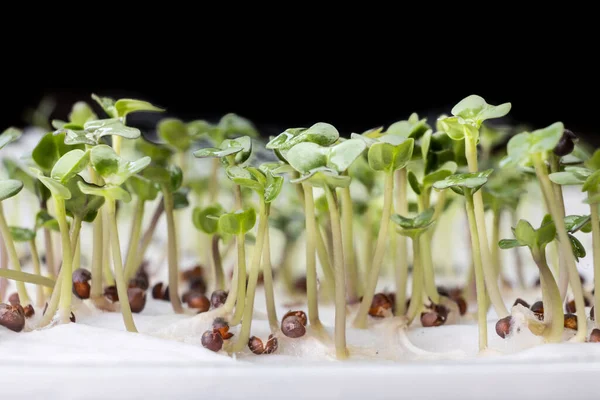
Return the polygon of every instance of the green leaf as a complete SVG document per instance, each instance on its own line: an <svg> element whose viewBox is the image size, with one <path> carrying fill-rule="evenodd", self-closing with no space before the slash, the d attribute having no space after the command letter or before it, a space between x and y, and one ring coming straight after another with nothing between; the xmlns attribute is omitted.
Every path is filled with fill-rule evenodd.
<svg viewBox="0 0 600 400"><path fill-rule="evenodd" d="M556 235L556 228L554 223L550 218L550 222L543 222L536 232L536 240L538 246L542 247L550 243L555 239Z"/></svg>
<svg viewBox="0 0 600 400"><path fill-rule="evenodd" d="M337 171L324 167L320 167L310 171L306 174L302 175L298 178L290 181L292 183L299 183L307 180L312 186L324 188L326 187L333 188L345 188L350 186L351 178L346 175L340 175Z"/></svg>
<svg viewBox="0 0 600 400"><path fill-rule="evenodd" d="M16 195L21 191L23 187L23 183L20 181L10 179L6 180L0 180L0 201L2 201L12 197Z"/></svg>
<svg viewBox="0 0 600 400"><path fill-rule="evenodd" d="M412 189L415 193L415 194L420 195L422 192L422 188L418 180L418 179L412 170L410 171L409 171L407 175L408 181Z"/></svg>
<svg viewBox="0 0 600 400"><path fill-rule="evenodd" d="M423 187L426 188L432 187L435 182L440 181L445 179L456 172L457 168L457 163L450 161L445 163L437 170L427 175L423 179Z"/></svg>
<svg viewBox="0 0 600 400"><path fill-rule="evenodd" d="M65 144L65 133L48 133L42 137L32 151L32 159L43 172L50 173L54 165L58 160L61 157L68 152L75 149L83 150L86 148L82 145L69 145Z"/></svg>
<svg viewBox="0 0 600 400"><path fill-rule="evenodd" d="M529 135L529 149L528 151L530 154L535 153L550 152L556 147L564 131L564 126L561 122L557 122L547 127L534 131Z"/></svg>
<svg viewBox="0 0 600 400"><path fill-rule="evenodd" d="M99 196L117 201L122 201L128 203L131 199L131 195L125 190L119 186L100 186L84 182L78 182L79 188L84 194Z"/></svg>
<svg viewBox="0 0 600 400"><path fill-rule="evenodd" d="M327 161L326 166L339 172L345 172L359 156L363 153L367 146L364 142L358 139L350 139L342 142L329 148L328 147Z"/></svg>
<svg viewBox="0 0 600 400"><path fill-rule="evenodd" d="M517 240L531 248L537 248L537 237L535 229L531 225L528 221L522 219L519 220L515 229L514 234Z"/></svg>
<svg viewBox="0 0 600 400"><path fill-rule="evenodd" d="M208 122L204 120L195 120L187 123L186 125L188 133L193 139L198 139L205 135L210 135L210 132L214 130L216 127Z"/></svg>
<svg viewBox="0 0 600 400"><path fill-rule="evenodd" d="M36 219L35 224L36 230L42 228L46 228L57 232L61 231L57 220L50 215L47 211L41 209L36 215Z"/></svg>
<svg viewBox="0 0 600 400"><path fill-rule="evenodd" d="M462 140L465 136L465 130L467 130L467 133L476 134L472 129L465 125L460 123L457 117L447 117L438 119L437 123L441 131L445 132L452 140Z"/></svg>
<svg viewBox="0 0 600 400"><path fill-rule="evenodd" d="M90 152L77 149L70 151L64 155L57 161L52 170L50 176L61 183L64 184L80 172L86 168L90 160Z"/></svg>
<svg viewBox="0 0 600 400"><path fill-rule="evenodd" d="M596 171L590 176L586 179L582 187L582 191L584 191L597 190L599 185L600 185L600 170L599 170L597 171Z"/></svg>
<svg viewBox="0 0 600 400"><path fill-rule="evenodd" d="M206 148L197 150L192 154L197 158L223 158L240 152L244 149L240 147L231 147L226 149L212 148Z"/></svg>
<svg viewBox="0 0 600 400"><path fill-rule="evenodd" d="M414 145L414 140L411 138L395 146L387 143L376 143L369 148L368 155L369 166L376 171L392 171L404 168L412 156Z"/></svg>
<svg viewBox="0 0 600 400"><path fill-rule="evenodd" d="M502 249L509 249L517 247L521 247L525 245L525 244L520 243L518 240L514 239L503 239L498 242L498 246Z"/></svg>
<svg viewBox="0 0 600 400"><path fill-rule="evenodd" d="M394 123L389 126L386 132L387 134L401 137L406 138L411 138L416 139L423 135L431 127L426 123L426 119L420 119L416 113L412 113L408 120L399 121Z"/></svg>
<svg viewBox="0 0 600 400"><path fill-rule="evenodd" d="M92 109L87 103L82 101L79 101L74 104L70 113L68 117L70 122L78 125L83 127L86 122L99 119ZM62 128L62 125L60 128L56 128L58 129Z"/></svg>
<svg viewBox="0 0 600 400"><path fill-rule="evenodd" d="M115 107L115 100L109 97L100 97L95 94L92 94L91 96L93 100L97 102L108 115L112 118L116 118L118 117L118 113Z"/></svg>
<svg viewBox="0 0 600 400"><path fill-rule="evenodd" d="M11 226L9 228L12 238L15 242L28 242L32 240L34 240L36 235L34 231L31 230L26 228L16 227Z"/></svg>
<svg viewBox="0 0 600 400"><path fill-rule="evenodd" d="M186 124L179 119L173 118L164 118L158 124L157 129L159 137L176 149L181 152L185 152L191 147L192 139L188 132Z"/></svg>
<svg viewBox="0 0 600 400"><path fill-rule="evenodd" d="M131 176L136 174L148 166L151 161L150 157L146 156L134 161L126 161L120 158L114 151L112 147L105 145L98 145L91 149L90 159L93 168L104 180L107 184L116 185L120 185L126 181Z"/></svg>
<svg viewBox="0 0 600 400"><path fill-rule="evenodd" d="M589 158L591 159L586 160L584 164L588 168L595 171L600 169L600 148L593 153L593 155Z"/></svg>
<svg viewBox="0 0 600 400"><path fill-rule="evenodd" d="M233 148L237 149L241 148L243 150L239 150L234 153L235 154L234 161L236 165L241 165L245 163L250 157L252 153L252 139L248 136L243 136L235 139L227 139L222 141L220 148L225 150L226 149ZM222 160L225 165L229 165L228 156L226 159Z"/></svg>
<svg viewBox="0 0 600 400"><path fill-rule="evenodd" d="M434 208L428 208L428 209L420 213L416 216L412 218L408 218L397 214L392 215L391 220L400 227L399 232L403 235L411 237L414 240L428 229L433 224Z"/></svg>
<svg viewBox="0 0 600 400"><path fill-rule="evenodd" d="M54 134L65 133L65 143L69 145L83 144L93 146L98 144L101 138L111 135L119 136L128 139L136 139L140 137L141 133L139 129L127 126L122 123L120 119L116 118L105 119L89 121L84 124L83 129L74 129L70 128L66 125Z"/></svg>
<svg viewBox="0 0 600 400"><path fill-rule="evenodd" d="M248 209L235 211L236 212L222 214L219 219L219 227L223 232L234 235L246 233L252 229L256 222L256 211L252 208L246 208Z"/></svg>
<svg viewBox="0 0 600 400"><path fill-rule="evenodd" d="M272 173L268 172L266 176L267 180L264 191L264 200L266 203L270 203L275 200L282 190L284 181L283 177L278 176L274 176Z"/></svg>
<svg viewBox="0 0 600 400"><path fill-rule="evenodd" d="M430 144L431 142L432 130L428 130L422 137L420 141L421 152L421 156L424 161L426 161L429 150Z"/></svg>
<svg viewBox="0 0 600 400"><path fill-rule="evenodd" d="M245 168L237 166L231 166L226 169L226 175L236 184L240 186L249 188L257 192L262 196L264 192L264 185L257 181L255 177Z"/></svg>
<svg viewBox="0 0 600 400"><path fill-rule="evenodd" d="M579 261L579 258L582 258L586 256L586 251L584 247L580 241L574 236L570 234L568 234L568 235L574 255L576 259L576 261Z"/></svg>
<svg viewBox="0 0 600 400"><path fill-rule="evenodd" d="M512 137L509 141L507 145L507 153L509 158L511 162L516 164L523 165L529 161L529 136L530 134L526 132L522 132Z"/></svg>
<svg viewBox="0 0 600 400"><path fill-rule="evenodd" d="M166 110L156 106L146 101L139 100L133 99L124 98L118 100L114 103L114 107L119 117L124 117L130 113L134 112L143 111L162 112Z"/></svg>
<svg viewBox="0 0 600 400"><path fill-rule="evenodd" d="M258 133L256 129L253 124L249 120L234 113L228 113L221 118L216 128L220 131L220 135L224 138L238 136L258 137Z"/></svg>
<svg viewBox="0 0 600 400"><path fill-rule="evenodd" d="M5 156L3 163L7 171L9 178L20 181L23 183L25 189L34 194L38 199L40 203L45 203L50 197L50 192L37 178L37 176L27 171L19 162Z"/></svg>
<svg viewBox="0 0 600 400"><path fill-rule="evenodd" d="M489 104L481 97L477 95L470 95L462 100L454 106L451 112L454 116L459 116L466 120L472 120L476 122L478 127L480 126L482 122L488 119L497 118L504 116L511 110L511 103L505 103L498 106L494 106Z"/></svg>
<svg viewBox="0 0 600 400"><path fill-rule="evenodd" d="M365 157L359 157L351 166L348 170L349 175L353 178L357 180L365 186L369 192L374 188L376 181L375 175L375 171L371 169Z"/></svg>
<svg viewBox="0 0 600 400"><path fill-rule="evenodd" d="M307 129L303 128L293 128L285 131L267 143L266 148L269 149L278 149L283 151L288 150L299 144L308 142L323 146L329 146L336 142L339 138L339 132L333 125L326 123L320 122L313 125Z"/></svg>
<svg viewBox="0 0 600 400"><path fill-rule="evenodd" d="M0 134L0 149L4 148L6 145L20 138L22 134L22 131L17 128L13 127L10 127L6 129Z"/></svg>
<svg viewBox="0 0 600 400"><path fill-rule="evenodd" d="M574 233L580 230L583 232L591 232L591 219L589 215L569 215L564 217L564 221L566 230L570 233Z"/></svg>
<svg viewBox="0 0 600 400"><path fill-rule="evenodd" d="M163 165L167 164L170 159L174 153L174 151L167 147L153 143L149 141L144 138L141 138L135 141L135 148L142 154L151 158L153 163Z"/></svg>
<svg viewBox="0 0 600 400"><path fill-rule="evenodd" d="M174 192L173 194L174 210L177 210L185 208L189 206L190 204L187 196L189 192L189 189L185 188L180 188L180 189Z"/></svg>
<svg viewBox="0 0 600 400"><path fill-rule="evenodd" d="M65 206L67 211L70 216L75 217L75 216L80 218L86 222L93 222L97 215L98 211L105 201L104 197L84 194L79 187L80 182L85 183L84 179L80 176L76 176L75 178L68 181L67 187L71 194L71 198L65 201Z"/></svg>
<svg viewBox="0 0 600 400"><path fill-rule="evenodd" d="M326 166L327 162L327 150L316 143L310 142L303 142L291 147L286 156L287 160L290 165L299 172L303 174L307 174L312 170Z"/></svg>
<svg viewBox="0 0 600 400"><path fill-rule="evenodd" d="M71 198L71 194L67 187L55 180L51 178L43 176L44 175L39 174L38 179L49 189L53 196L59 197L67 200Z"/></svg>
<svg viewBox="0 0 600 400"><path fill-rule="evenodd" d="M192 221L195 227L199 230L210 235L218 233L219 229L219 217L224 214L224 210L220 204L216 204L203 208L195 207L192 214ZM216 219L208 217L217 217Z"/></svg>
<svg viewBox="0 0 600 400"><path fill-rule="evenodd" d="M150 180L143 177L139 175L132 175L126 182L126 186L128 191L136 195L140 200L145 201L150 201L155 199L158 195L159 189L155 183Z"/></svg>
<svg viewBox="0 0 600 400"><path fill-rule="evenodd" d="M573 173L564 171L566 172L558 172L549 174L550 180L555 183L561 185L578 185L582 184L586 181L579 178L581 177Z"/></svg>
<svg viewBox="0 0 600 400"><path fill-rule="evenodd" d="M472 173L454 174L440 181L434 182L433 187L438 190L442 190L448 188L470 188L473 194L482 187L487 181L489 175L493 172L493 168L488 170Z"/></svg>

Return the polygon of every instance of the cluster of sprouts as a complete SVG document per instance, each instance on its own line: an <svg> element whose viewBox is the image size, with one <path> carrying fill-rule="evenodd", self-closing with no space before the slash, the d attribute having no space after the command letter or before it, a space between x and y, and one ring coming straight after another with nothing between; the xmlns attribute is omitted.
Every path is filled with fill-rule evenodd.
<svg viewBox="0 0 600 400"><path fill-rule="evenodd" d="M587 302L596 293L585 293L576 264L587 253L574 233L592 233L595 288L600 284L600 151L592 152L559 122L531 132L492 123L510 112L511 104L491 105L475 94L464 99L431 124L415 115L393 124L342 136L333 125L321 121L309 127L287 129L275 137L262 138L253 123L240 116L229 113L216 122L162 117L156 126L156 138L127 123L130 113L165 113L164 109L142 100L93 97L94 103L76 102L66 120L36 121L46 129L38 143L23 157L13 157L7 146L23 137L21 130L11 126L0 135L4 178L0 183L1 278L16 282L16 293L0 309L0 324L17 332L24 330L25 320L38 312L44 314L29 330L76 321L77 297L106 312L121 312L126 331L137 332L134 314L143 312L149 288L154 298L169 301L175 314L189 310L212 317L212 328L197 339L207 349L233 354L248 350L260 355L277 352L279 334L296 339L309 333L320 339L332 339L338 360L351 356L346 341L346 328L366 329L379 318L398 318L407 329L416 323L428 328L455 322L474 310L478 322L480 351L488 347L487 317L490 306L497 316L496 333L508 338L515 322L502 287L505 277L500 250L526 246L539 272L542 301L530 306L519 298L514 304L529 309L528 329L548 342L563 342L566 328L575 331L572 341L599 341L600 331L588 333ZM434 260L434 235L442 235L440 219L450 210L463 210L468 226L470 261L463 286L442 286ZM546 212L542 221L513 220L513 238L500 238L500 221L505 213L515 216L526 186L537 182ZM153 282L146 257L161 218L165 218L168 282ZM23 190L37 203L33 226L9 224L5 203L23 213L13 198ZM265 341L251 334L257 286L263 285L271 336ZM566 215L562 185L579 185L586 194L590 215ZM275 285L280 283L289 294L306 298L306 312L294 309L278 319ZM194 235L199 251L198 267L184 273L180 267L181 235ZM319 309L328 303L335 306L335 322L332 328L320 321ZM394 291L380 291L386 264L392 266ZM19 250L26 244L33 272L23 272ZM125 247L121 247L120 222L132 227ZM279 248L271 248L271 231L278 230L284 239ZM82 242L89 244L91 261L82 266ZM303 244L302 266L291 255L297 243ZM236 260L229 275L222 260L232 252ZM597 321L593 310L600 310L600 296L595 298L589 320ZM26 289L25 282L36 286L35 303ZM525 285L522 267L517 267L518 284ZM146 227L148 203L156 205ZM82 226L90 225L90 237L84 237ZM278 264L271 259L272 253L283 254ZM0 300L6 299L5 285L0 285ZM182 290L180 280L189 282L189 291Z"/></svg>

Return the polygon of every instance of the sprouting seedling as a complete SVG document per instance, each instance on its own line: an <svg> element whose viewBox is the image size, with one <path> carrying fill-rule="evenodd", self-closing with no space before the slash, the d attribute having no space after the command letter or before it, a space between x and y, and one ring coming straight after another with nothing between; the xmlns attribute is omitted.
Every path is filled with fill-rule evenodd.
<svg viewBox="0 0 600 400"><path fill-rule="evenodd" d="M507 249L526 246L528 247L539 270L542 284L542 292L544 308L544 322L548 328L543 333L547 341L552 343L561 342L564 324L564 316L562 312L562 301L558 286L550 269L546 261L545 247L556 238L556 228L550 215L546 215L538 229L534 229L528 221L520 220L515 228L511 228L516 239L504 239L499 242L498 246L503 249Z"/></svg>
<svg viewBox="0 0 600 400"><path fill-rule="evenodd" d="M408 173L408 181L412 189L418 197L418 210L422 212L430 207L430 199L434 184L448 177L456 172L457 166L454 161L448 161L440 166L435 170L423 176L420 180L411 169ZM435 283L431 246L431 235L425 235L421 237L421 260L425 281L425 289L427 294L433 303L440 303L439 295ZM445 201L445 192L441 192L436 207L438 216L442 212ZM420 145L425 165L427 168L428 143ZM427 139L429 131L422 137Z"/></svg>
<svg viewBox="0 0 600 400"><path fill-rule="evenodd" d="M284 164L274 172L278 173L290 173L292 179L298 179L302 173L291 166L286 158L287 152L296 145L302 143L311 143L323 146L331 146L341 138L338 131L333 125L319 121L308 128L289 128L268 142L265 147L272 150L275 154ZM326 249L325 241L320 230L315 228L314 232L307 236L314 240L314 244L311 239L307 243L307 288L309 301L313 306L309 308L309 319L311 324L318 332L322 325L318 317L318 310L316 302L317 291L316 272L312 273L315 247L325 278L326 285L333 294L334 288L334 275L329 256ZM296 185L298 199L305 205L305 222L308 233L309 226L313 226L313 221L315 213L315 207L311 184Z"/></svg>
<svg viewBox="0 0 600 400"><path fill-rule="evenodd" d="M564 125L559 121L547 127L530 132L522 132L511 138L507 146L507 159L506 164L527 167L533 166L541 188L545 202L555 224L558 236L558 242L562 259L566 263L565 268L561 268L560 274L564 277L566 268L568 276L568 280L574 294L578 321L577 333L573 341L584 341L586 336L586 321L584 300L582 287L564 220L564 212L561 208L562 200L555 193L555 187L550 179L546 162L551 156L564 133ZM567 281L559 275L559 286L561 281Z"/></svg>
<svg viewBox="0 0 600 400"><path fill-rule="evenodd" d="M50 323L56 311L56 307L59 306L59 318L61 323L69 323L71 314L72 272L73 254L81 225L81 220L77 221L73 231L73 239L69 235L69 225L67 219L66 201L71 199L72 195L68 187L70 181L88 166L91 152L75 149L66 153L56 161L48 177L39 170L33 169L37 174L38 179L48 188L54 201L56 216L60 231L63 260L59 275L57 279L57 286L54 290L46 312L40 323L43 327Z"/></svg>
<svg viewBox="0 0 600 400"><path fill-rule="evenodd" d="M149 157L143 157L135 161L127 161L118 156L111 146L99 145L92 148L90 152L90 162L93 169L105 182L103 186L82 182L77 182L80 189L84 194L102 196L105 200L113 260L114 273L121 310L126 328L129 332L137 332L133 319L127 293L127 283L124 278L123 264L116 217L116 201L130 202L131 194L121 187L130 177L138 173L147 167L151 161Z"/></svg>
<svg viewBox="0 0 600 400"><path fill-rule="evenodd" d="M484 121L505 116L511 110L511 103L504 103L497 106L488 104L482 97L475 95L470 95L455 105L451 111L452 116L440 117L437 122L439 129L445 132L452 140L464 142L465 154L470 174L478 172L477 145L479 141L479 131ZM481 192L475 192L474 200L475 214L478 226L484 267L489 268L492 264L490 248L488 241L482 196ZM491 281L490 273L486 273L487 288L491 296L497 300L492 302L496 313L502 318L509 314L504 303L501 299L497 282Z"/></svg>
<svg viewBox="0 0 600 400"><path fill-rule="evenodd" d="M220 308L224 314L231 313L236 306L236 312L238 307L242 309L239 313L243 313L245 301L246 285L246 267L245 244L245 235L256 225L256 213L254 208L248 208L241 210L237 210L233 212L220 214L218 221L218 228L222 233L235 236L237 244L237 262L234 271L229 292L225 304ZM213 218L207 215L208 220ZM234 324L230 321L230 326Z"/></svg>
<svg viewBox="0 0 600 400"><path fill-rule="evenodd" d="M139 175L132 175L125 184L129 193L135 195L136 201L130 235L128 248L124 268L124 278L127 283L137 272L139 257L138 249L141 235L141 231L146 202L155 200L158 194L159 189L157 184Z"/></svg>
<svg viewBox="0 0 600 400"><path fill-rule="evenodd" d="M221 142L218 147L205 148L196 151L192 154L197 158L212 158L216 161L220 161L225 166L241 166L248 161L252 153L252 139L248 136L243 136L233 139L226 139ZM211 180L209 185L210 203L215 203L218 195L217 176L218 169L214 168L211 171ZM238 185L234 185L234 195L236 208L240 209L242 206L242 196Z"/></svg>
<svg viewBox="0 0 600 400"><path fill-rule="evenodd" d="M151 181L157 183L160 187L162 193L164 205L164 210L167 221L167 246L169 277L169 294L171 303L173 308L176 313L182 313L183 310L178 292L179 283L178 270L179 266L178 264L179 250L176 232L174 213L175 205L174 193L181 187L183 179L181 168L171 164L167 165L153 164L144 169L142 176ZM149 163L151 158L147 157Z"/></svg>
<svg viewBox="0 0 600 400"><path fill-rule="evenodd" d="M61 129L67 125L74 128L82 128L87 122L91 121L98 120L98 116L86 102L80 101L75 103L72 107L71 111L68 116L68 121L58 120L59 119L52 120L52 126L57 130Z"/></svg>
<svg viewBox="0 0 600 400"><path fill-rule="evenodd" d="M358 312L354 321L354 326L363 329L367 327L367 321L368 311L370 307L374 296L380 269L384 259L389 227L390 219L393 208L393 199L394 179L395 171L405 168L413 153L414 145L414 139L410 138L406 139L399 136L393 136L387 135L369 147L368 154L368 161L371 168L376 171L383 172L385 176L384 191L384 202L375 252L367 280L364 294Z"/></svg>
<svg viewBox="0 0 600 400"><path fill-rule="evenodd" d="M422 252L420 248L420 237L430 228L434 221L434 208L428 208L412 218L408 218L397 214L392 215L391 219L398 227L397 231L402 235L408 237L412 240L413 255L413 266L412 291L410 303L407 313L408 326L411 323L423 307L423 296L424 274L423 266L421 260Z"/></svg>
<svg viewBox="0 0 600 400"><path fill-rule="evenodd" d="M493 216L492 223L492 243L498 243L501 229L502 214L505 212L515 213L522 197L526 190L524 186L528 181L527 176L513 168L505 167L495 172L483 189L483 194L484 206L491 211ZM500 255L498 246L492 246L491 252L496 278L502 276L502 268ZM521 285L525 288L522 266L517 265L517 275Z"/></svg>
<svg viewBox="0 0 600 400"><path fill-rule="evenodd" d="M481 187L487 183L488 176L494 171L490 169L481 172L473 173L455 174L433 184L435 190L443 190L449 188L456 193L465 197L467 214L469 225L473 255L473 259L475 274L478 307L479 347L481 351L487 349L487 319L486 317L487 309L484 305L486 292L486 288L488 288L488 293L491 301L494 305L498 302L502 302L499 293L495 293L490 290L488 282L497 286L494 280L493 271L488 265L487 268L488 274L484 274L484 268L482 265L482 256L479 231L480 228L475 217L474 202L474 195Z"/></svg>
<svg viewBox="0 0 600 400"><path fill-rule="evenodd" d="M594 287L597 292L600 287L600 218L598 212L598 204L600 201L600 151L597 150L589 159L584 162L584 166L575 167L571 166L565 167L564 171L553 173L549 175L549 179L556 184L561 185L581 185L583 191L588 193L588 197L584 200L589 204L590 208L591 227L593 248L594 278ZM565 228L571 232L578 227L589 224L584 220L579 219L575 221L575 226L570 226L566 220ZM594 310L595 316L594 321L600 321L598 313L600 312L600 296L596 296L594 302Z"/></svg>
<svg viewBox="0 0 600 400"><path fill-rule="evenodd" d="M16 272L21 272L21 266L17 252L6 220L2 202L3 201L16 195L23 189L23 182L15 179L8 179L6 180L0 180L0 233L5 242L10 261L13 268ZM20 138L23 132L15 127L9 127L0 134L0 150L10 143ZM16 281L17 289L22 306L30 305L30 300L23 282Z"/></svg>
<svg viewBox="0 0 600 400"><path fill-rule="evenodd" d="M107 126L103 129L112 129L114 133L106 133L109 135L114 135L113 147L116 153L120 155L121 149L121 138L124 137L130 139L134 139L140 136L139 130L133 128L125 129L127 115L134 112L163 112L166 110L156 106L146 101L134 99L126 98L115 100L109 97L100 97L95 94L91 94L92 99L98 103L109 117L109 119L98 121L105 121ZM86 140L82 137L87 133L78 133L79 140ZM116 123L120 121L120 125Z"/></svg>
<svg viewBox="0 0 600 400"><path fill-rule="evenodd" d="M231 166L226 169L227 175L235 184L252 189L259 196L259 205L258 226L255 245L252 256L248 281L248 285L243 312L243 318L239 315L237 307L232 323L235 324L242 320L242 327L238 339L232 348L234 352L241 351L247 344L250 336L256 287L259 273L261 257L265 260L264 267L265 293L270 327L274 331L278 325L274 299L270 253L270 235L268 221L271 203L275 200L280 193L283 185L283 178L275 175L266 166L261 166L262 168ZM240 296L237 303L241 301Z"/></svg>
<svg viewBox="0 0 600 400"><path fill-rule="evenodd" d="M214 281L215 283L215 290L225 290L225 278L220 255L219 244L221 237L219 226L219 218L224 212L223 208L220 204L216 204L203 208L195 207L192 214L192 220L195 228L209 235L211 242L209 259L211 263Z"/></svg>
<svg viewBox="0 0 600 400"><path fill-rule="evenodd" d="M310 142L302 142L294 146L286 152L285 157L291 166L302 175L297 179L291 181L295 183L305 182L310 185L324 189L330 214L330 221L333 243L334 276L335 286L335 337L336 355L338 359L344 359L348 357L348 351L346 345L345 323L346 315L345 305L346 301L345 270L340 217L337 201L336 188L348 187L352 179L345 173L355 160L363 154L367 146L365 142L359 139L350 139L330 147L323 147L316 143ZM306 232L310 236L315 236L310 232ZM307 285L308 283L308 270L307 272Z"/></svg>

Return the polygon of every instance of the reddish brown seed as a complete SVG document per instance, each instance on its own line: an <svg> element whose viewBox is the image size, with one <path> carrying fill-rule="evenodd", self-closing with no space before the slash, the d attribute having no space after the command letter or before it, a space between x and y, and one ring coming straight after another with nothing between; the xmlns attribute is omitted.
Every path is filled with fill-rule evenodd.
<svg viewBox="0 0 600 400"><path fill-rule="evenodd" d="M449 297L450 297L449 292L449 291L446 287L440 286L438 286L437 289L438 294L442 296Z"/></svg>
<svg viewBox="0 0 600 400"><path fill-rule="evenodd" d="M565 314L564 317L564 328L575 330L577 330L577 316L574 314Z"/></svg>
<svg viewBox="0 0 600 400"><path fill-rule="evenodd" d="M183 271L182 276L182 280L184 281L188 281L194 279L192 278L203 277L204 275L204 270L203 266L199 265L194 266L194 267L187 270Z"/></svg>
<svg viewBox="0 0 600 400"><path fill-rule="evenodd" d="M144 279L145 278L138 276L136 276L130 280L128 284L128 288L138 288L144 291L148 289L149 285L148 281Z"/></svg>
<svg viewBox="0 0 600 400"><path fill-rule="evenodd" d="M170 301L170 298L169 287L167 286L164 291L163 294L162 300L169 301Z"/></svg>
<svg viewBox="0 0 600 400"><path fill-rule="evenodd" d="M301 293L306 293L307 291L307 284L306 277L304 276L300 277L298 277L294 282L294 286L295 290Z"/></svg>
<svg viewBox="0 0 600 400"><path fill-rule="evenodd" d="M161 282L159 282L155 284L152 289L152 295L153 299L162 299L163 297L163 283Z"/></svg>
<svg viewBox="0 0 600 400"><path fill-rule="evenodd" d="M496 326L496 333L502 338L504 338L510 334L512 329L512 319L511 315L501 319L497 321Z"/></svg>
<svg viewBox="0 0 600 400"><path fill-rule="evenodd" d="M116 286L109 286L104 289L104 296L112 302L119 302L118 293Z"/></svg>
<svg viewBox="0 0 600 400"><path fill-rule="evenodd" d="M20 304L20 301L18 293L14 292L16 293L12 293L9 297L8 300L11 305L15 305Z"/></svg>
<svg viewBox="0 0 600 400"><path fill-rule="evenodd" d="M575 313L576 311L575 300L569 300L565 305L565 309L567 313Z"/></svg>
<svg viewBox="0 0 600 400"><path fill-rule="evenodd" d="M593 342L595 343L600 342L600 329L593 329L590 335L589 342Z"/></svg>
<svg viewBox="0 0 600 400"><path fill-rule="evenodd" d="M139 288L135 287L136 288L128 288L127 293L130 306L133 313L140 313L144 309L146 302L146 292Z"/></svg>
<svg viewBox="0 0 600 400"><path fill-rule="evenodd" d="M592 307L590 311L590 318L593 322L595 320L594 307Z"/></svg>
<svg viewBox="0 0 600 400"><path fill-rule="evenodd" d="M430 311L428 312L421 313L421 315L420 319L423 327L431 327L438 326L442 325L445 321L445 319L435 312Z"/></svg>
<svg viewBox="0 0 600 400"><path fill-rule="evenodd" d="M74 323L76 322L76 318L73 312L71 312L70 319L71 322Z"/></svg>
<svg viewBox="0 0 600 400"><path fill-rule="evenodd" d="M195 277L190 280L190 290L193 291L197 292L201 294L205 294L207 291L207 285L204 278L202 277Z"/></svg>
<svg viewBox="0 0 600 400"><path fill-rule="evenodd" d="M530 307L529 303L528 303L524 300L520 298L517 298L514 303L513 306L513 307L519 304L527 308L531 308Z"/></svg>
<svg viewBox="0 0 600 400"><path fill-rule="evenodd" d="M19 332L22 331L25 325L25 318L24 311L20 304L10 305L3 303L0 306L0 325L1 325L15 332Z"/></svg>
<svg viewBox="0 0 600 400"><path fill-rule="evenodd" d="M211 331L209 330L204 332L201 338L201 342L202 346L214 352L220 351L223 345L223 339L220 334L216 331Z"/></svg>
<svg viewBox="0 0 600 400"><path fill-rule="evenodd" d="M291 315L283 319L281 326L282 333L286 336L292 338L296 338L304 336L306 332L306 329L301 320L297 316Z"/></svg>
<svg viewBox="0 0 600 400"><path fill-rule="evenodd" d="M250 338L248 342L248 346L251 351L255 354L260 355L264 353L264 347L263 343L261 339L255 336L250 337Z"/></svg>
<svg viewBox="0 0 600 400"><path fill-rule="evenodd" d="M187 303L190 308L197 309L199 313L205 312L209 310L210 306L210 302L208 298L202 294L194 292L191 292L187 299Z"/></svg>
<svg viewBox="0 0 600 400"><path fill-rule="evenodd" d="M307 316L305 312L300 310L296 310L298 311L289 311L283 316L282 321L289 316L294 316L298 317L303 325L306 326L307 324Z"/></svg>
<svg viewBox="0 0 600 400"><path fill-rule="evenodd" d="M90 293L91 287L89 282L92 277L91 272L86 269L79 268L73 272L72 276L72 280L73 284L72 291L75 296L80 299L87 299L90 297Z"/></svg>
<svg viewBox="0 0 600 400"><path fill-rule="evenodd" d="M531 305L530 310L533 311L533 312L539 320L543 320L544 312L543 302L541 301L537 301Z"/></svg>
<svg viewBox="0 0 600 400"><path fill-rule="evenodd" d="M466 314L467 310L468 307L465 299L461 296L458 297L453 300L457 303L459 310L461 316Z"/></svg>
<svg viewBox="0 0 600 400"><path fill-rule="evenodd" d="M23 308L25 318L29 318L35 315L35 310L31 304L30 304Z"/></svg>
<svg viewBox="0 0 600 400"><path fill-rule="evenodd" d="M234 336L233 334L229 332L229 326L227 322L224 318L219 317L214 320L212 325L213 331L217 331L221 336L225 340L229 339Z"/></svg>
<svg viewBox="0 0 600 400"><path fill-rule="evenodd" d="M395 314L396 310L396 296L394 292L387 292L389 293L385 293L392 305L392 313Z"/></svg>
<svg viewBox="0 0 600 400"><path fill-rule="evenodd" d="M369 315L380 318L380 317L384 317L390 313L392 309L392 304L388 296L383 293L378 293L374 295L369 311Z"/></svg>
<svg viewBox="0 0 600 400"><path fill-rule="evenodd" d="M212 293L210 301L213 308L217 308L221 306L226 302L228 295L227 291L221 290L216 290Z"/></svg>
<svg viewBox="0 0 600 400"><path fill-rule="evenodd" d="M276 337L275 338L273 334L270 334L264 349L264 354L271 354L275 352L278 348L278 341Z"/></svg>

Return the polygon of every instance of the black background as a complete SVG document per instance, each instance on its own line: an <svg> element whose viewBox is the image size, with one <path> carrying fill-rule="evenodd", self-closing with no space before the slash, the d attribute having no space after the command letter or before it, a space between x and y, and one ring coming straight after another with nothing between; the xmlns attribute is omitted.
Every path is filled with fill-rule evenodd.
<svg viewBox="0 0 600 400"><path fill-rule="evenodd" d="M414 70L408 71L375 67L362 69L360 65L350 69L330 66L323 71L278 68L250 69L230 67L208 71L188 69L180 71L176 68L163 71L159 79L151 73L134 75L127 80L107 79L101 84L95 79L65 74L68 79L46 79L38 75L19 74L5 79L1 88L3 100L0 121L3 127L10 125L24 126L23 113L28 107L35 107L44 95L50 95L58 102L53 118L66 118L72 103L78 100L91 101L90 94L95 93L102 96L140 98L166 108L168 112L159 116L175 116L187 120L202 118L214 121L227 112L235 112L253 121L264 135L273 135L289 127L309 126L318 121L330 122L345 136L381 125L386 126L398 120L405 119L413 112L430 117L432 122L440 113L448 113L454 104L469 94L479 94L492 104L511 102L513 106L506 122L529 124L533 130L560 121L592 144L600 145L596 132L600 102L595 98L600 88L595 74L547 71L519 68L515 75L506 74L502 80L483 74L455 75L441 68L437 70ZM143 115L149 120L147 126L152 126L158 116Z"/></svg>

